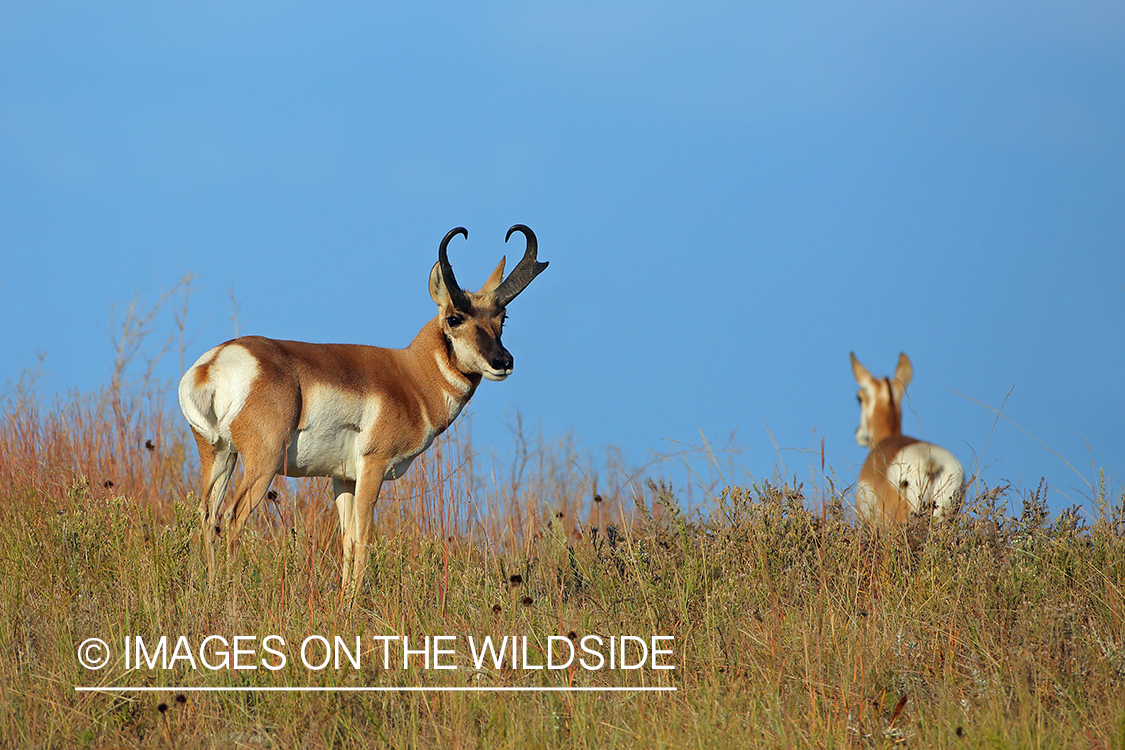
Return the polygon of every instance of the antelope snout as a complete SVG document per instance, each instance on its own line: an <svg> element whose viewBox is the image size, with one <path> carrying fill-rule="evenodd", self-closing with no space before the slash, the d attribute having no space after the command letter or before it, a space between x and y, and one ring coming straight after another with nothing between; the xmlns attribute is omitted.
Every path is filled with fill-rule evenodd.
<svg viewBox="0 0 1125 750"><path fill-rule="evenodd" d="M494 353L487 361L487 368L482 374L486 379L496 381L504 380L511 373L513 366L513 357L507 350L501 347L498 352Z"/></svg>
<svg viewBox="0 0 1125 750"><path fill-rule="evenodd" d="M863 425L860 425L855 432L856 443L863 447L871 447L871 437Z"/></svg>
<svg viewBox="0 0 1125 750"><path fill-rule="evenodd" d="M513 358L511 354L505 350L503 350L493 357L490 362L490 366L495 370L507 373L513 369Z"/></svg>

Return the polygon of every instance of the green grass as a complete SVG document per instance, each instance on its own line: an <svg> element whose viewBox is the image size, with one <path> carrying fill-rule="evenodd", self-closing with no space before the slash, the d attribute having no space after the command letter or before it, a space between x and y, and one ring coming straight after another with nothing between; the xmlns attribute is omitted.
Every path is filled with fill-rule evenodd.
<svg viewBox="0 0 1125 750"><path fill-rule="evenodd" d="M1041 493L981 488L953 523L879 539L854 526L839 492L816 490L816 510L801 486L781 479L723 490L706 518L684 517L675 490L609 466L596 469L571 446L524 442L508 470L483 470L467 433L441 441L381 498L368 582L354 606L339 596L339 540L326 482L278 482L276 496L254 515L235 574L210 587L199 545L193 451L156 396L126 398L113 391L44 405L34 398L12 398L4 408L0 458L0 745L6 747L481 747L1041 747L1125 749L1125 498L1098 497L1099 517L1086 522L1071 513L1048 519ZM548 636L675 635L674 671L613 672L473 669L464 637L527 635L537 657ZM125 670L119 654L101 671L87 671L77 661L77 646L92 636L119 647L126 636L187 638L196 644L212 634L284 637L290 659L284 670ZM674 685L672 693L179 693L78 693L74 686L528 686ZM454 671L383 669L372 635L460 635ZM361 669L311 671L300 665L293 646L309 634L361 636L369 648Z"/></svg>

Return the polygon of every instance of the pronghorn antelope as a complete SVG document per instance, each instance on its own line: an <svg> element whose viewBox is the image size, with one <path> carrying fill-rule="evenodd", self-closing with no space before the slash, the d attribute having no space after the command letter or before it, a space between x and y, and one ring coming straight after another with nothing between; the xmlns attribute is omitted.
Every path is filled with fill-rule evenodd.
<svg viewBox="0 0 1125 750"><path fill-rule="evenodd" d="M194 433L200 456L205 493L199 505L209 576L215 579L215 537L220 533L218 512L237 459L242 455L244 473L226 512L228 565L237 558L240 535L249 514L262 502L276 473L292 477L331 477L343 538L342 590L362 585L373 524L374 506L383 483L401 477L413 461L455 420L483 378L503 381L513 370L513 357L500 342L506 307L549 264L537 261L537 239L528 227L518 224L509 229L505 242L518 230L526 239L525 255L506 279L503 259L476 294L460 289L447 256L447 244L457 235L469 236L464 228L454 228L442 239L428 287L439 314L425 325L406 349L389 349L363 345L302 343L247 336L224 343L203 354L179 381L179 404Z"/></svg>
<svg viewBox="0 0 1125 750"><path fill-rule="evenodd" d="M877 527L888 527L905 522L912 514L932 509L933 519L941 519L953 512L955 498L962 488L963 468L951 453L941 447L903 435L901 427L903 397L913 375L911 361L902 353L893 378L875 378L851 353L851 362L854 375L860 387L858 397L861 409L860 423L856 431L856 443L871 449L861 470L856 489L856 510L865 521Z"/></svg>

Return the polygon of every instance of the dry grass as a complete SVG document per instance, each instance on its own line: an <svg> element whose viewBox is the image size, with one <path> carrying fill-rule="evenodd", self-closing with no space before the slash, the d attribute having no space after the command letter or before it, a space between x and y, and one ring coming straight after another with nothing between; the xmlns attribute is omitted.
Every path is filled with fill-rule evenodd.
<svg viewBox="0 0 1125 750"><path fill-rule="evenodd" d="M155 388L131 388L121 378L104 392L46 403L17 388L0 415L0 742L4 747L729 747L1040 747L1125 748L1125 498L1099 497L1100 515L1090 522L1068 512L1050 521L1041 493L982 488L954 523L878 539L851 525L842 496L832 488L808 494L826 501L813 511L801 485L779 480L723 490L706 518L685 518L673 489L609 465L595 466L570 443L526 439L505 465L484 467L467 431L445 437L381 498L368 584L354 608L338 596L339 542L326 481L277 482L275 496L252 519L236 581L209 588L198 542L193 451ZM119 657L102 671L89 672L76 661L77 646L91 636L119 645L125 637L281 635L290 645L313 633L349 636L398 635L527 635L536 650L551 635L674 635L676 671L627 673L474 669L461 646L455 672L384 670L370 657L360 669L309 671L293 658L282 671L126 670ZM675 693L498 694L494 693L179 693L77 693L74 685L188 686L672 685Z"/></svg>

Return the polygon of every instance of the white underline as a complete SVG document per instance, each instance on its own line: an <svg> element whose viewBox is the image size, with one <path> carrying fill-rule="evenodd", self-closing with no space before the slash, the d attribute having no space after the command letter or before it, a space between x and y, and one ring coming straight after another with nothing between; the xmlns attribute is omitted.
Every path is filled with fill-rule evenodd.
<svg viewBox="0 0 1125 750"><path fill-rule="evenodd" d="M400 686L314 687L276 687L258 686L236 687L188 687L180 686L158 687L106 686L74 686L75 692L676 692L677 688L673 686L639 686L635 687L617 686L600 687L582 686L530 686L526 687L508 686L483 687L461 686L444 687L432 686Z"/></svg>

